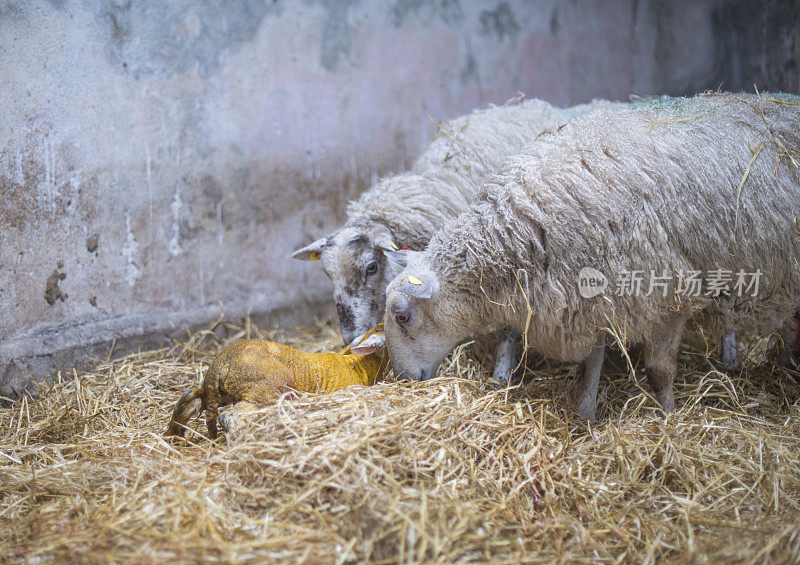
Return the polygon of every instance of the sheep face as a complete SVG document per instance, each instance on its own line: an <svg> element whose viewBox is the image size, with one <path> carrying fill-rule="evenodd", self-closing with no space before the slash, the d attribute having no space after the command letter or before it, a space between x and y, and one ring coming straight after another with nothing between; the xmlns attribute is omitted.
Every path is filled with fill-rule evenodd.
<svg viewBox="0 0 800 565"><path fill-rule="evenodd" d="M418 267L410 267L403 271L387 288L387 304L384 319L384 327L388 352L396 377L414 380L426 380L434 377L443 359L463 337L454 325L443 326L438 323L439 319L449 317L441 314L447 310L439 290L439 284L435 275Z"/></svg>
<svg viewBox="0 0 800 565"><path fill-rule="evenodd" d="M292 257L303 260L319 260L325 273L333 283L335 299L343 340L347 344L351 343L355 338L381 321L385 305L385 288L400 269L394 264L389 262L383 254L383 249L391 249L391 235L385 227L365 224L346 225L333 234L295 252Z"/></svg>

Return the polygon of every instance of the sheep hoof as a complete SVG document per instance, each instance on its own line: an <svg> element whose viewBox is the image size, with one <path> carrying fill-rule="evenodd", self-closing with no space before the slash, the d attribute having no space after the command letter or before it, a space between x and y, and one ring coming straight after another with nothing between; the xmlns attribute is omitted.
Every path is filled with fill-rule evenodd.
<svg viewBox="0 0 800 565"><path fill-rule="evenodd" d="M738 351L735 332L729 334L723 335L721 346L721 362L725 370L731 371L738 368Z"/></svg>
<svg viewBox="0 0 800 565"><path fill-rule="evenodd" d="M577 400L576 408L581 418L590 421L594 421L596 413L596 403L586 391L582 391Z"/></svg>
<svg viewBox="0 0 800 565"><path fill-rule="evenodd" d="M492 379L504 385L508 385L512 381L519 379L523 373L523 369L516 355L509 355L498 359L495 365L492 375Z"/></svg>
<svg viewBox="0 0 800 565"><path fill-rule="evenodd" d="M492 374L491 379L496 382L504 386L508 385L515 376L511 370L498 370L496 367Z"/></svg>
<svg viewBox="0 0 800 565"><path fill-rule="evenodd" d="M487 388L492 389L498 390L503 389L509 386L509 380L498 378L493 375L484 381Z"/></svg>
<svg viewBox="0 0 800 565"><path fill-rule="evenodd" d="M505 330L502 334L498 344L495 365L493 371L492 378L506 385L520 377L523 371L517 351L517 343L519 340L519 334L510 330Z"/></svg>
<svg viewBox="0 0 800 565"><path fill-rule="evenodd" d="M675 403L673 391L672 389L661 393L656 395L656 399L659 403L665 415L675 412Z"/></svg>

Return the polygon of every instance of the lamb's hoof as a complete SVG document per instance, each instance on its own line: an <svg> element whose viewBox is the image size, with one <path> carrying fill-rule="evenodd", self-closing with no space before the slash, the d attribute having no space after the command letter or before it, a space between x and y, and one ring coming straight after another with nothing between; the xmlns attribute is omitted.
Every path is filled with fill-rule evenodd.
<svg viewBox="0 0 800 565"><path fill-rule="evenodd" d="M230 410L220 414L217 419L220 429L227 435L235 434L240 424L238 415L235 410Z"/></svg>

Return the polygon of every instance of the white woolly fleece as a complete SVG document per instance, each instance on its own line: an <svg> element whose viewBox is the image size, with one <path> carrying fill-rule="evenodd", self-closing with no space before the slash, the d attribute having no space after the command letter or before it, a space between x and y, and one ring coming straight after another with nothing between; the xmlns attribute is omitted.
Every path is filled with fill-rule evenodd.
<svg viewBox="0 0 800 565"><path fill-rule="evenodd" d="M498 173L482 188L482 200L437 232L414 268L429 269L438 279L440 289L435 304L441 330L467 335L507 327L525 330L528 303L532 309L528 345L551 357L571 361L583 360L603 329L614 319L627 343L653 343L665 321L677 311L696 312L716 331L767 331L779 328L800 303L800 186L797 167L800 160L800 97L782 94L731 94L709 93L690 98L659 99L650 103L610 107L577 117L558 130L541 136L503 164ZM613 281L619 273L634 270L665 272L710 271L717 268L762 272L760 295L728 298L676 298L673 281L668 298L606 294L588 300L579 295L576 279L582 267L594 267Z"/></svg>
<svg viewBox="0 0 800 565"><path fill-rule="evenodd" d="M444 123L431 145L416 161L409 172L385 178L348 206L348 224L358 224L367 221L387 226L399 244L415 248L425 247L434 232L448 220L465 211L477 199L481 185L495 172L505 159L515 154L525 145L547 130L554 130L575 116L597 109L624 105L601 100L567 109L557 108L543 101L534 99L515 104L478 110Z"/></svg>

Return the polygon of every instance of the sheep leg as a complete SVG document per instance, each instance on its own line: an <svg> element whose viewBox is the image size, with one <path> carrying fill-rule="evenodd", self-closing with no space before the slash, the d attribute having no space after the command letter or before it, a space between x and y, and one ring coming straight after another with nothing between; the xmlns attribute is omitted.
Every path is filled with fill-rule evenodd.
<svg viewBox="0 0 800 565"><path fill-rule="evenodd" d="M604 357L605 345L605 333L601 335L586 358L581 365L582 376L577 386L578 391L576 401L577 410L583 418L594 421L596 409L596 402L599 380Z"/></svg>
<svg viewBox="0 0 800 565"><path fill-rule="evenodd" d="M671 317L661 328L654 331L649 340L645 345L645 366L648 381L653 389L657 400L661 405L665 413L673 413L675 406L673 385L675 376L677 372L677 360L678 352L683 335L687 317L684 315Z"/></svg>
<svg viewBox="0 0 800 565"><path fill-rule="evenodd" d="M780 332L782 343L779 362L782 367L787 368L791 368L792 362L800 351L800 319L795 315Z"/></svg>
<svg viewBox="0 0 800 565"><path fill-rule="evenodd" d="M722 336L721 345L721 360L723 367L727 370L733 370L737 368L738 364L738 349L735 331Z"/></svg>
<svg viewBox="0 0 800 565"><path fill-rule="evenodd" d="M497 348L496 360L492 377L496 380L508 383L512 377L516 376L515 371L519 364L519 357L517 353L517 345L519 338L519 333L512 330L506 330L502 332L500 341Z"/></svg>
<svg viewBox="0 0 800 565"><path fill-rule="evenodd" d="M797 311L790 322L791 334L789 356L789 361L785 366L789 366L792 359L797 360L800 355L800 311Z"/></svg>

